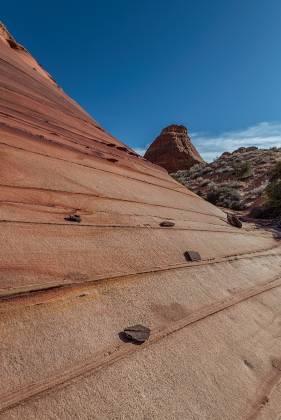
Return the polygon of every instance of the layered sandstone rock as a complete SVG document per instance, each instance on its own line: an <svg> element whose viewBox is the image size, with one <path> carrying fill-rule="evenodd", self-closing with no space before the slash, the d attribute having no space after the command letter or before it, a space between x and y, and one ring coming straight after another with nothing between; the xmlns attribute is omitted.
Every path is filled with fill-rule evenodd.
<svg viewBox="0 0 281 420"><path fill-rule="evenodd" d="M162 130L161 134L159 135L149 147L144 156L148 160L166 169L170 173L185 169L189 169L195 164L204 162L202 158L192 143L190 136L188 134L187 128L181 125L171 125Z"/></svg>
<svg viewBox="0 0 281 420"><path fill-rule="evenodd" d="M0 250L0 416L0 420L173 419L229 419L280 418L280 345L281 261L280 244L269 231L257 232L245 223L242 230L231 226L222 211L203 200L172 179L158 167L139 157L128 147L108 133L60 89L26 50L12 47L5 37L0 38ZM138 345L121 339L121 333L133 327L145 327L147 342ZM199 256L187 261L186 254Z"/></svg>

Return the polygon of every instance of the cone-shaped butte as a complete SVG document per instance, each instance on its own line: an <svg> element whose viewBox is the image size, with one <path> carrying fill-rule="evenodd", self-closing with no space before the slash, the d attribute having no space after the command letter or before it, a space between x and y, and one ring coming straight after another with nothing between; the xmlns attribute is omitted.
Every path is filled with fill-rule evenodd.
<svg viewBox="0 0 281 420"><path fill-rule="evenodd" d="M190 169L193 165L204 162L201 156L192 143L190 136L188 134L187 128L182 125L177 125L173 124L162 130L160 134L148 148L144 156L148 160L166 169L170 173L185 169Z"/></svg>

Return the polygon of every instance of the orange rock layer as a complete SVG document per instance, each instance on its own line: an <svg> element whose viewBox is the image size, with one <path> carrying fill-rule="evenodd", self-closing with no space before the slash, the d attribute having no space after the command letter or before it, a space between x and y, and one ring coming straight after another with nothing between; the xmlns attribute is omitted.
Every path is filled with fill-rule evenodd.
<svg viewBox="0 0 281 420"><path fill-rule="evenodd" d="M227 224L225 214L175 182L163 170L146 161L107 132L61 90L25 49L18 45L2 25L0 32L0 147L1 159L0 182L0 234L1 246L0 269L0 320L2 333L0 347L0 419L9 419L215 419L274 418L280 416L280 337L281 267L280 244L271 232L258 232L248 225L239 230ZM125 327L141 323L151 330L149 340L141 346L121 341L119 334ZM202 260L194 262L185 260L186 251L199 251ZM80 223L65 220L71 215L80 216ZM175 226L161 227L159 223L169 220Z"/></svg>

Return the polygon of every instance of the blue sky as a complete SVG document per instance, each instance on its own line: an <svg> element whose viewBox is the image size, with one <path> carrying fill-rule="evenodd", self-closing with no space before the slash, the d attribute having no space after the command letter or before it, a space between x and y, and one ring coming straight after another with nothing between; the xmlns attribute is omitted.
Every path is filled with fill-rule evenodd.
<svg viewBox="0 0 281 420"><path fill-rule="evenodd" d="M211 160L222 152L247 144L263 147L281 146L281 0L147 0L49 1L44 3L33 0L19 1L1 3L1 19L20 42L27 47L38 60L54 77L67 93L75 99L111 133L139 151L143 150L165 126L174 123L183 124L187 126L198 149L206 159Z"/></svg>

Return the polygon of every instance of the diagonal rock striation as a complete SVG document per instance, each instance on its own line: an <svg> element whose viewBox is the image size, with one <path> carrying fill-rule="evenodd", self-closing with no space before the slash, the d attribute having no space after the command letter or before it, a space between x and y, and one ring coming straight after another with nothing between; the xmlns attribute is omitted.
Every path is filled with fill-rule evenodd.
<svg viewBox="0 0 281 420"><path fill-rule="evenodd" d="M77 104L65 94L26 49L15 47L16 42L2 26L0 32L0 150L1 158L0 181L0 333L0 419L62 419L213 419L280 418L280 372L273 361L280 360L281 248L274 231L257 231L246 222L240 230L227 223L226 214L177 183L160 168L137 155L134 151L107 132ZM142 344L120 340L120 333L129 326ZM186 250L193 250L193 259L185 259Z"/></svg>

